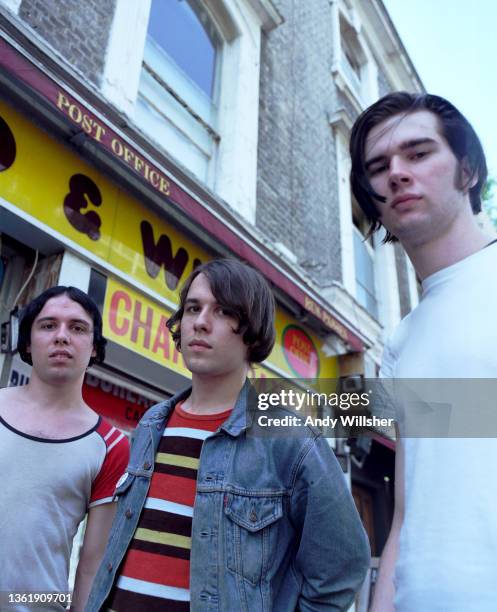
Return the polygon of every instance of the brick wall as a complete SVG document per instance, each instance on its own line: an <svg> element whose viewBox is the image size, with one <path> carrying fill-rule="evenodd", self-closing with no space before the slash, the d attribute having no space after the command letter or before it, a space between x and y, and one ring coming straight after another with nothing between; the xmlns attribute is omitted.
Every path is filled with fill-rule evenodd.
<svg viewBox="0 0 497 612"><path fill-rule="evenodd" d="M326 285L333 279L341 280L339 218L335 145L328 119L339 104L331 73L332 57L332 19L329 1L272 0L286 22L262 37L261 63L257 204L256 224L273 240L281 242L297 256L299 264L321 285Z"/></svg>
<svg viewBox="0 0 497 612"><path fill-rule="evenodd" d="M261 59L257 202L256 224L272 241L284 243L297 257L299 266L308 272L318 284L324 287L333 280L342 281L338 192L335 143L328 119L339 108L344 108L353 121L357 116L357 112L345 96L339 91L334 83L331 71L333 60L333 34L331 8L328 0L272 0L285 21L276 29L263 36ZM411 309L405 252L400 245L396 245L395 252L402 317ZM379 95L383 96L393 89L380 65L378 75Z"/></svg>
<svg viewBox="0 0 497 612"><path fill-rule="evenodd" d="M102 75L109 34L115 7L115 0L22 0L19 12L19 16L49 44L66 58L68 62L78 69L92 82L98 86Z"/></svg>

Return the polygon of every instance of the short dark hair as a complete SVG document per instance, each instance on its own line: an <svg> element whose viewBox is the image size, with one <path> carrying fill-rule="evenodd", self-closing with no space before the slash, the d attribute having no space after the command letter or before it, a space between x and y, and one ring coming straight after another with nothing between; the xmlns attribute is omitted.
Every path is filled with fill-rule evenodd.
<svg viewBox="0 0 497 612"><path fill-rule="evenodd" d="M368 134L376 125L393 116L401 114L406 115L421 110L426 110L436 114L440 123L441 133L459 162L465 159L469 173L468 185L477 177L477 183L469 189L470 202L474 214L481 212L481 192L487 178L487 169L484 151L477 135L470 123L455 106L440 96L423 93L394 92L383 97L363 112L356 121L352 129L350 140L351 172L350 176L352 192L370 224L369 235L381 227L380 215L375 201L385 202L385 198L375 192L369 182L365 162L365 147ZM385 242L397 240L388 230Z"/></svg>
<svg viewBox="0 0 497 612"><path fill-rule="evenodd" d="M31 343L31 330L34 321L49 299L62 295L66 295L72 300L80 304L92 319L93 323L93 343L96 355L90 359L89 364L104 362L105 356L105 347L107 342L102 333L102 318L97 306L89 296L79 289L71 286L56 286L46 290L24 307L20 315L20 319L17 348L19 352L21 359L30 365L33 365L31 355L28 349Z"/></svg>
<svg viewBox="0 0 497 612"><path fill-rule="evenodd" d="M212 293L219 305L231 312L235 315L239 322L238 329L234 332L242 335L243 342L249 348L248 355L248 363L261 363L270 353L275 343L275 331L274 324L275 302L272 292L267 282L261 274L253 268L243 262L233 259L218 259L203 264L194 269L183 285L180 294L180 304L178 309L167 322L167 326L171 332L177 349L180 350L181 334L181 322L184 312L184 307L188 292L194 279L200 274L204 274L208 279Z"/></svg>

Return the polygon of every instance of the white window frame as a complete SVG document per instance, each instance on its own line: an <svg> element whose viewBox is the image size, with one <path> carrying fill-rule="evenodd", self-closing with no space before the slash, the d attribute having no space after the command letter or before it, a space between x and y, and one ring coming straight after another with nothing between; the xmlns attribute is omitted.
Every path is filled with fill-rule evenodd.
<svg viewBox="0 0 497 612"><path fill-rule="evenodd" d="M373 278L372 297L375 307L375 312L370 311L367 304L363 303L359 295L357 286L358 284L362 285L359 280L358 275L358 262L356 256L356 249L354 248L355 287L355 295L357 300L371 315L374 319L379 320L379 310L377 286L376 259L376 255L375 250L370 243L370 240L365 240L364 236L353 222L353 241L361 241L361 247L365 250L367 255L371 261L373 273ZM361 287L367 292L369 291L365 286Z"/></svg>
<svg viewBox="0 0 497 612"><path fill-rule="evenodd" d="M351 163L348 151L347 139L351 128L350 120L344 112L332 118L332 126L335 140L339 212L341 244L341 258L342 280L345 289L352 296L356 297L353 233L352 203L349 179Z"/></svg>
<svg viewBox="0 0 497 612"><path fill-rule="evenodd" d="M414 267L411 262L409 258L406 253L407 279L408 279L409 299L410 297L411 310L415 308L418 305L420 296L418 286L418 281Z"/></svg>
<svg viewBox="0 0 497 612"><path fill-rule="evenodd" d="M176 158L202 181L210 184L209 171L214 166L220 137L216 130L218 116L216 103L220 92L219 74L223 51L226 47L226 35L217 24L214 15L204 6L204 10L219 36L220 44L216 46L215 82L212 97L208 96L153 38L147 35L137 97L133 115L136 124L160 147L167 142Z"/></svg>
<svg viewBox="0 0 497 612"><path fill-rule="evenodd" d="M378 98L378 70L377 65L362 33L362 27L357 13L348 0L333 0L332 5L332 12L334 59L332 67L332 75L337 86L350 102L358 113ZM356 75L345 53L345 47L354 55L357 63L360 67L360 74Z"/></svg>
<svg viewBox="0 0 497 612"><path fill-rule="evenodd" d="M18 15L20 7L22 0L0 0L0 5L4 6L6 8L12 13L15 15Z"/></svg>
<svg viewBox="0 0 497 612"><path fill-rule="evenodd" d="M215 130L219 138L204 177L198 179L215 192L250 223L255 225L260 61L261 29L269 30L280 24L282 20L272 6L270 0L204 0L204 5L217 26L224 42L219 65L217 103L218 112ZM117 0L102 83L102 92L132 123L138 94L151 0L141 0L135 3L128 0ZM158 147L162 146L167 154L174 157L174 149L167 143L155 143Z"/></svg>
<svg viewBox="0 0 497 612"><path fill-rule="evenodd" d="M383 327L383 339L386 340L401 320L400 299L395 251L393 243L382 243L386 233L383 227L376 232L375 248L376 256L376 268L375 266L377 296L379 317Z"/></svg>

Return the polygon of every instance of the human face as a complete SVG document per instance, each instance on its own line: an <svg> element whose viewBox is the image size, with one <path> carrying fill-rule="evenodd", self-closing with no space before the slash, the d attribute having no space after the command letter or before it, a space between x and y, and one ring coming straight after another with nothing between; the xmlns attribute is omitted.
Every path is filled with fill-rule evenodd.
<svg viewBox="0 0 497 612"><path fill-rule="evenodd" d="M34 321L31 330L31 342L28 350L31 354L34 373L41 379L55 384L82 378L90 360L96 353L93 342L93 322L90 316L79 303L72 300L65 293L48 300Z"/></svg>
<svg viewBox="0 0 497 612"><path fill-rule="evenodd" d="M366 166L370 183L375 191L386 198L386 202L377 202L381 223L405 245L420 246L449 231L460 214L470 214L469 197L467 191L460 188L460 165L445 139L440 132L438 117L430 111L423 110L404 115L396 115L380 123L371 130L366 141L365 154Z"/></svg>
<svg viewBox="0 0 497 612"><path fill-rule="evenodd" d="M247 356L248 348L244 343L241 335L235 333L239 324L238 319L218 304L211 290L208 279L202 272L193 280L186 297L180 329L181 333L181 351L186 365L193 375L210 376L214 377L223 376L243 376L248 368Z"/></svg>

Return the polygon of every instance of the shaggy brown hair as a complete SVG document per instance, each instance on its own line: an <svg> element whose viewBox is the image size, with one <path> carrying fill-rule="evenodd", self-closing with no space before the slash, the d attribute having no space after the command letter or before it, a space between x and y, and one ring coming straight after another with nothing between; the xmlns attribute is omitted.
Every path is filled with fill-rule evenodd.
<svg viewBox="0 0 497 612"><path fill-rule="evenodd" d="M217 259L198 266L185 281L180 293L180 304L178 309L167 322L167 326L171 332L177 349L180 350L181 336L181 322L184 312L184 307L188 292L194 279L200 274L204 274L209 282L212 293L219 305L235 316L238 321L238 328L233 332L242 335L243 341L248 348L248 363L260 363L269 355L274 345L275 339L274 317L275 313L275 300L268 283L260 273L245 263L234 259Z"/></svg>

